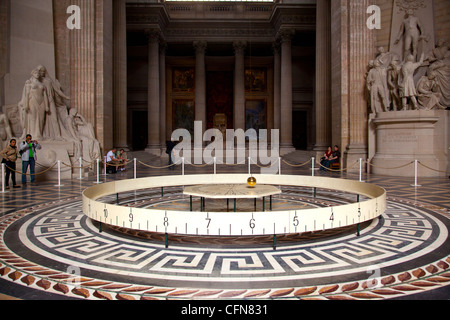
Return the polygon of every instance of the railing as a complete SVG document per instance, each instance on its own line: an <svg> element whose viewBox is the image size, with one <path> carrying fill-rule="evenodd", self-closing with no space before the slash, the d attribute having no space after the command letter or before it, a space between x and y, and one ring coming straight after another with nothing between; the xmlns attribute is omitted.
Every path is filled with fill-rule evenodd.
<svg viewBox="0 0 450 320"><path fill-rule="evenodd" d="M44 174L56 167L58 175L58 184L55 186L61 186L61 174L62 166L68 167L74 170L79 169L79 180L83 179L83 173L86 168L91 168L95 165L96 183L100 184L100 175L107 175L107 167L123 167L133 163L134 179L137 179L137 163L148 168L158 170L166 169L181 165L181 175L185 175L185 170L186 166L191 166L197 168L204 168L209 166L213 166L213 172L215 175L219 164L215 156L211 162L203 164L197 164L187 161L182 157L175 163L163 166L156 166L142 162L135 158L120 164L111 164L106 162L106 156L103 160L97 159L89 162L81 158L78 160L79 166L70 165L59 160L47 168L37 163L37 165L46 169L34 174L21 172L8 167L3 162L1 167L2 185L1 192L4 193L6 188L5 183L5 179L6 169L19 174L29 176L35 176ZM448 174L450 171L444 170L438 170L424 164L418 160L411 161L394 167L380 167L360 158L360 159L350 164L346 167L338 169L333 169L325 167L321 164L313 157L307 161L299 164L291 163L280 157L269 165L261 165L249 156L248 159L236 164L222 163L219 165L231 166L229 167L248 164L248 174L252 175L252 165L256 165L259 168L272 168L281 175L282 163L293 168L298 168L306 166L310 163L311 169L311 175L314 176L316 168L322 168L331 173L336 172L343 172L348 171L359 165L359 181L362 182L362 177L365 165L387 170L394 170L413 165L414 175L414 184L411 185L419 188L418 179L418 167L419 165L425 168L436 172ZM101 174L101 164L105 173Z"/></svg>

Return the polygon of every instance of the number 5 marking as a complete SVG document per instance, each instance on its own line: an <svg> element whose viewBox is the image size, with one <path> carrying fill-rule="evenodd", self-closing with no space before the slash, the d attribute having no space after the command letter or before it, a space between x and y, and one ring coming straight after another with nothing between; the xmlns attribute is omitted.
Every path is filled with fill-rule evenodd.
<svg viewBox="0 0 450 320"><path fill-rule="evenodd" d="M299 225L299 221L297 215L295 215L293 219L293 223L294 227L297 227Z"/></svg>

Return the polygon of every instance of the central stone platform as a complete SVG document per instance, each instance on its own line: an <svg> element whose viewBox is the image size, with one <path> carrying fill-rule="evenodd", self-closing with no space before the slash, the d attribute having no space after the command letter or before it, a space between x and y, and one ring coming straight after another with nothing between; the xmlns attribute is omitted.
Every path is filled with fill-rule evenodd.
<svg viewBox="0 0 450 320"><path fill-rule="evenodd" d="M183 193L190 196L190 211L193 211L192 201L192 197L196 196L201 198L200 211L204 211L205 202L205 198L218 199L227 199L227 211L229 206L228 199L234 199L234 211L237 212L236 201L238 199L247 199L251 198L255 199L255 211L256 209L256 198L263 198L263 211L265 211L265 197L270 196L270 210L272 210L272 196L281 193L280 189L271 185L256 185L252 187L244 184L210 184L208 185L197 185L185 187Z"/></svg>
<svg viewBox="0 0 450 320"><path fill-rule="evenodd" d="M220 199L253 198L260 198L282 193L280 189L274 186L270 185L257 185L253 187L243 184L214 184L212 185L200 185L190 186L186 186L183 193L187 195L207 198Z"/></svg>

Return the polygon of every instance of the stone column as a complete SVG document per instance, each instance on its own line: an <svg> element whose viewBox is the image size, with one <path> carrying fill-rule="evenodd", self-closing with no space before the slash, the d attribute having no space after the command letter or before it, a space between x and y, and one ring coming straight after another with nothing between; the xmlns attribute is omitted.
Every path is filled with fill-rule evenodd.
<svg viewBox="0 0 450 320"><path fill-rule="evenodd" d="M316 104L315 108L316 126L316 142L313 149L318 152L317 156L322 156L323 152L331 145L331 86L330 72L331 68L330 53L330 32L331 34L330 0L317 0L316 17L316 74L315 97Z"/></svg>
<svg viewBox="0 0 450 320"><path fill-rule="evenodd" d="M160 116L160 89L159 84L160 80L159 78L160 74L159 65L159 38L160 34L159 30L154 29L150 30L147 30L148 40L148 144L145 151L160 156L160 130L159 126Z"/></svg>
<svg viewBox="0 0 450 320"><path fill-rule="evenodd" d="M347 32L350 34L348 46L349 64L349 109L348 113L349 129L349 143L346 150L346 167L351 171L355 171L359 170L359 166L354 166L354 162L359 160L359 158L366 159L367 155L367 102L365 98L365 77L368 61L373 58L374 50L374 31L370 30L366 25L367 14L365 13L368 6L371 4L369 0L348 0L348 18L349 23ZM353 165L353 170L349 168Z"/></svg>
<svg viewBox="0 0 450 320"><path fill-rule="evenodd" d="M291 39L295 31L289 29L285 29L280 31L281 43L281 95L280 99L281 119L280 146L280 155L286 154L295 150L292 143L292 66L291 43Z"/></svg>
<svg viewBox="0 0 450 320"><path fill-rule="evenodd" d="M114 138L113 142L115 147L120 148L127 148L127 68L126 23L126 4L125 0L113 1L114 9L114 89L114 116L113 118L114 128L113 132Z"/></svg>
<svg viewBox="0 0 450 320"><path fill-rule="evenodd" d="M205 56L205 52L208 44L204 41L194 41L193 45L195 49L196 55L195 80L195 121L202 121L202 133L206 128L206 75Z"/></svg>
<svg viewBox="0 0 450 320"><path fill-rule="evenodd" d="M280 108L281 76L281 70L280 51L280 47L279 43L273 43L274 61L274 116L273 114L274 119L273 124L274 122L274 129L281 129L281 112Z"/></svg>
<svg viewBox="0 0 450 320"><path fill-rule="evenodd" d="M159 66L160 82L160 95L159 93L160 99L160 120L159 124L160 130L160 138L161 154L166 155L165 151L166 145L166 138L167 140L166 133L166 61L165 63L167 45L165 42L160 44Z"/></svg>
<svg viewBox="0 0 450 320"><path fill-rule="evenodd" d="M234 129L241 129L246 130L245 125L245 72L244 59L245 49L247 44L243 41L234 41L233 45L235 53L235 61L234 84L234 116L233 123Z"/></svg>
<svg viewBox="0 0 450 320"><path fill-rule="evenodd" d="M70 102L71 106L77 108L80 113L84 116L87 122L94 124L95 122L95 48L95 1L82 1L78 0L72 3L80 7L82 26L80 30L73 31L69 33L70 39L71 54L70 59L71 68L70 73L71 77L70 81L71 85L71 98Z"/></svg>

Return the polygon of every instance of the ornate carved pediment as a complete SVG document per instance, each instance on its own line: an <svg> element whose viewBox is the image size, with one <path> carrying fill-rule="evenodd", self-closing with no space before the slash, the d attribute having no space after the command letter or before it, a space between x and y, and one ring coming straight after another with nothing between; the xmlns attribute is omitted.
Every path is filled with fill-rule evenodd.
<svg viewBox="0 0 450 320"><path fill-rule="evenodd" d="M400 12L402 11L407 12L408 10L412 10L415 11L420 8L424 8L426 7L425 0L398 0L397 5L397 7Z"/></svg>

